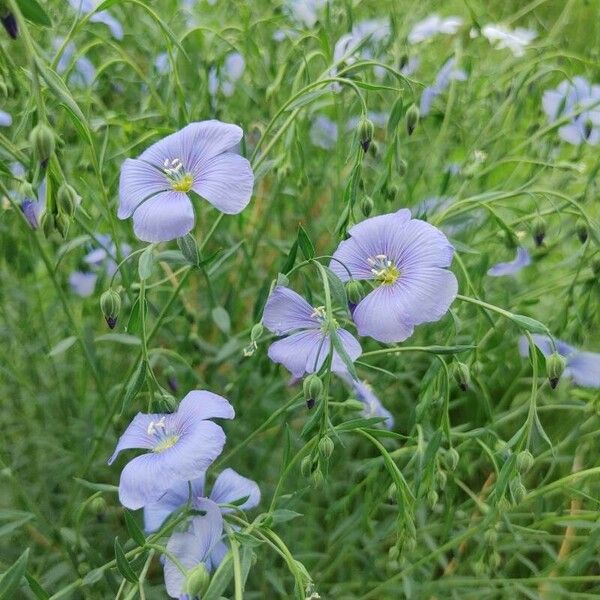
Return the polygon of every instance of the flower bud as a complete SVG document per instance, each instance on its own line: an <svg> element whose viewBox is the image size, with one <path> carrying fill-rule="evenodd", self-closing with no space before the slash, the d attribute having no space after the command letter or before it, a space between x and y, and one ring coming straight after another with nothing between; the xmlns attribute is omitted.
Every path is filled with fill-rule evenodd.
<svg viewBox="0 0 600 600"><path fill-rule="evenodd" d="M264 329L263 325L260 323L256 323L252 328L250 336L252 342L256 342L259 340L263 333Z"/></svg>
<svg viewBox="0 0 600 600"><path fill-rule="evenodd" d="M545 238L546 232L546 225L543 219L537 218L534 222L532 228L532 233L535 245L538 247L542 245Z"/></svg>
<svg viewBox="0 0 600 600"><path fill-rule="evenodd" d="M303 386L304 395L307 405L309 409L313 407L315 403L319 398L321 394L323 389L323 385L321 381L317 375L313 373L309 375L304 379Z"/></svg>
<svg viewBox="0 0 600 600"><path fill-rule="evenodd" d="M63 183L60 187L57 193L56 200L58 211L63 213L70 217L74 216L78 196L74 189L68 183Z"/></svg>
<svg viewBox="0 0 600 600"><path fill-rule="evenodd" d="M419 121L419 110L415 104L412 104L407 111L406 116L406 129L409 136L411 136L416 128Z"/></svg>
<svg viewBox="0 0 600 600"><path fill-rule="evenodd" d="M346 292L350 303L356 305L362 300L363 296L363 286L361 282L357 280L352 279L346 283Z"/></svg>
<svg viewBox="0 0 600 600"><path fill-rule="evenodd" d="M526 496L527 491L519 476L511 481L510 485L510 489L513 496L514 501L516 504L520 504Z"/></svg>
<svg viewBox="0 0 600 600"><path fill-rule="evenodd" d="M547 374L551 388L554 389L556 388L559 382L561 376L564 371L565 367L565 359L555 351L546 359L546 368Z"/></svg>
<svg viewBox="0 0 600 600"><path fill-rule="evenodd" d="M404 177L406 175L407 171L407 163L403 158L399 158L397 162L397 170L400 177Z"/></svg>
<svg viewBox="0 0 600 600"><path fill-rule="evenodd" d="M176 376L175 369L169 365L165 371L166 378L167 380L167 384L169 388L173 393L177 393L179 386Z"/></svg>
<svg viewBox="0 0 600 600"><path fill-rule="evenodd" d="M55 226L58 231L61 235L63 239L66 239L68 232L70 221L69 217L66 214L62 213L55 216Z"/></svg>
<svg viewBox="0 0 600 600"><path fill-rule="evenodd" d="M359 123L359 127L358 132L360 145L365 153L367 152L370 146L373 136L374 130L374 126L372 122L367 118L363 116Z"/></svg>
<svg viewBox="0 0 600 600"><path fill-rule="evenodd" d="M189 233L184 236L177 238L177 244L185 259L192 265L197 266L200 264L200 257L199 252L196 241L192 234Z"/></svg>
<svg viewBox="0 0 600 600"><path fill-rule="evenodd" d="M577 234L579 241L583 244L587 241L589 232L588 233L588 228L586 223L582 221L579 221L576 228Z"/></svg>
<svg viewBox="0 0 600 600"><path fill-rule="evenodd" d="M449 469L449 470L453 471L457 468L460 457L458 453L454 448L450 448L446 454L446 463Z"/></svg>
<svg viewBox="0 0 600 600"><path fill-rule="evenodd" d="M438 470L435 474L435 478L436 484L439 489L444 489L446 485L447 481L447 477L446 472L442 470Z"/></svg>
<svg viewBox="0 0 600 600"><path fill-rule="evenodd" d="M49 159L55 151L55 137L53 131L46 123L39 122L30 133L29 141L38 160L44 168L46 166Z"/></svg>
<svg viewBox="0 0 600 600"><path fill-rule="evenodd" d="M430 490L427 494L427 501L431 509L432 508L433 509L437 503L439 498L438 493L434 490Z"/></svg>
<svg viewBox="0 0 600 600"><path fill-rule="evenodd" d="M313 465L313 461L311 457L307 456L302 459L300 467L301 474L305 477L309 477L312 471Z"/></svg>
<svg viewBox="0 0 600 600"><path fill-rule="evenodd" d="M376 159L379 155L379 147L375 141L371 141L371 143L369 149L370 154Z"/></svg>
<svg viewBox="0 0 600 600"><path fill-rule="evenodd" d="M484 533L484 540L487 545L491 547L495 546L497 542L498 536L496 531L493 527L489 529L487 529Z"/></svg>
<svg viewBox="0 0 600 600"><path fill-rule="evenodd" d="M393 545L395 546L390 547L388 551L388 555L391 561L392 560L397 560L397 559L399 555L399 550L398 545Z"/></svg>
<svg viewBox="0 0 600 600"><path fill-rule="evenodd" d="M210 579L209 573L204 563L200 563L189 572L186 581L186 590L191 598L203 596L208 587Z"/></svg>
<svg viewBox="0 0 600 600"><path fill-rule="evenodd" d="M320 468L317 467L312 473L312 482L315 487L321 487L323 484L325 480Z"/></svg>
<svg viewBox="0 0 600 600"><path fill-rule="evenodd" d="M374 203L371 197L367 196L364 196L361 202L361 210L363 214L366 218L370 216L372 212L374 207Z"/></svg>
<svg viewBox="0 0 600 600"><path fill-rule="evenodd" d="M334 451L334 443L329 436L325 436L319 440L318 448L321 454L325 459L329 459Z"/></svg>
<svg viewBox="0 0 600 600"><path fill-rule="evenodd" d="M12 39L16 39L18 36L18 25L16 20L14 14L6 9L5 8L3 12L0 16L0 19L5 29L8 34Z"/></svg>
<svg viewBox="0 0 600 600"><path fill-rule="evenodd" d="M460 389L464 392L468 390L471 384L470 373L469 369L467 365L459 361L455 362L454 377Z"/></svg>
<svg viewBox="0 0 600 600"><path fill-rule="evenodd" d="M90 509L93 514L98 515L103 514L107 508L107 502L103 497L99 496L95 498L90 502Z"/></svg>
<svg viewBox="0 0 600 600"><path fill-rule="evenodd" d="M21 210L27 221L32 229L34 230L38 229L39 225L38 219L36 211L34 207L34 202L27 197L20 205Z"/></svg>
<svg viewBox="0 0 600 600"><path fill-rule="evenodd" d="M593 129L593 123L590 119L586 119L584 123L584 136L587 141L590 137Z"/></svg>
<svg viewBox="0 0 600 600"><path fill-rule="evenodd" d="M40 225L44 235L47 239L51 237L55 230L55 220L54 215L47 211L45 211L41 218Z"/></svg>
<svg viewBox="0 0 600 600"><path fill-rule="evenodd" d="M516 460L516 465L518 470L522 475L529 471L532 467L534 463L534 458L532 454L527 450L518 453Z"/></svg>
<svg viewBox="0 0 600 600"><path fill-rule="evenodd" d="M106 322L110 329L114 329L116 325L121 306L121 299L120 295L115 289L110 288L101 295L100 302L100 306Z"/></svg>

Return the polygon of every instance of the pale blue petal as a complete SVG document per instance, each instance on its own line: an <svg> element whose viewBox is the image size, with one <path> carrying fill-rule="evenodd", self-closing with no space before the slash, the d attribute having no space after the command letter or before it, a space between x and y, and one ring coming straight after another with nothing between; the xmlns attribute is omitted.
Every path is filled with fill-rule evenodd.
<svg viewBox="0 0 600 600"><path fill-rule="evenodd" d="M268 299L264 309L262 322L267 329L278 335L286 334L299 329L313 329L320 328L321 323L314 314L314 308L303 298L294 291L283 286L276 286L271 293Z"/></svg>
<svg viewBox="0 0 600 600"><path fill-rule="evenodd" d="M254 481L242 476L232 469L228 468L223 471L217 478L210 495L210 499L219 504L232 504L241 499L247 497L247 500L242 504L238 506L242 509L251 509L259 504L261 495L259 487ZM232 509L224 508L223 511L227 512Z"/></svg>
<svg viewBox="0 0 600 600"><path fill-rule="evenodd" d="M525 267L531 264L531 258L528 252L525 248L519 247L517 250L517 254L514 260L509 262L502 262L495 265L490 268L487 273L490 276L496 277L516 274Z"/></svg>

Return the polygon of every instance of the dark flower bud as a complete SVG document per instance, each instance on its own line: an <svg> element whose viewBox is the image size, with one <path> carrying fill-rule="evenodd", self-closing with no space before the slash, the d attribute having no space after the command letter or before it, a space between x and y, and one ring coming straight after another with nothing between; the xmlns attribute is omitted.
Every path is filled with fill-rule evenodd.
<svg viewBox="0 0 600 600"><path fill-rule="evenodd" d="M579 221L576 228L577 234L579 241L583 244L587 241L588 237L588 228L586 223L582 221Z"/></svg>
<svg viewBox="0 0 600 600"><path fill-rule="evenodd" d="M309 375L304 379L303 386L304 395L307 405L309 409L313 407L315 403L319 398L321 394L323 389L323 385L320 379L315 373Z"/></svg>
<svg viewBox="0 0 600 600"><path fill-rule="evenodd" d="M29 141L38 160L44 168L47 164L49 159L55 151L55 137L53 131L46 123L39 122L30 133Z"/></svg>
<svg viewBox="0 0 600 600"><path fill-rule="evenodd" d="M455 362L454 376L455 380L462 391L466 391L469 389L471 382L469 367L465 364L459 361Z"/></svg>
<svg viewBox="0 0 600 600"><path fill-rule="evenodd" d="M359 141L362 148L364 152L367 152L370 146L373 136L374 130L374 126L372 122L367 118L363 116L360 121L358 130L359 134Z"/></svg>
<svg viewBox="0 0 600 600"><path fill-rule="evenodd" d="M460 457L458 453L454 448L450 448L446 454L446 463L449 469L453 471L457 468Z"/></svg>
<svg viewBox="0 0 600 600"><path fill-rule="evenodd" d="M66 239L68 232L70 221L69 217L66 214L62 213L55 216L55 226L58 232L59 232L63 239Z"/></svg>
<svg viewBox="0 0 600 600"><path fill-rule="evenodd" d="M185 259L192 265L197 266L200 264L200 256L196 241L192 234L189 233L184 236L177 239L177 244Z"/></svg>
<svg viewBox="0 0 600 600"><path fill-rule="evenodd" d="M518 471L522 474L527 473L532 467L534 463L534 458L532 454L527 450L518 453L516 460L516 464Z"/></svg>
<svg viewBox="0 0 600 600"><path fill-rule="evenodd" d="M401 57L398 64L398 70L401 71L406 67L409 61L409 59L408 54L404 53Z"/></svg>
<svg viewBox="0 0 600 600"><path fill-rule="evenodd" d="M210 581L210 575L204 563L200 563L188 573L186 581L186 590L190 598L201 597L203 596L207 589Z"/></svg>
<svg viewBox="0 0 600 600"><path fill-rule="evenodd" d="M593 129L593 124L591 120L587 119L584 123L584 136L587 141L590 137Z"/></svg>
<svg viewBox="0 0 600 600"><path fill-rule="evenodd" d="M371 197L365 195L361 201L361 210L363 214L366 218L370 216L372 212L374 207L374 203Z"/></svg>
<svg viewBox="0 0 600 600"><path fill-rule="evenodd" d="M415 104L412 104L409 108L406 113L406 129L409 136L411 136L416 128L419 121L420 114L419 110Z"/></svg>
<svg viewBox="0 0 600 600"><path fill-rule="evenodd" d="M346 291L348 299L351 304L356 305L362 300L364 294L363 291L363 286L361 282L357 280L352 279L346 283Z"/></svg>
<svg viewBox="0 0 600 600"><path fill-rule="evenodd" d="M5 11L1 16L0 14L0 19L5 29L8 34L12 39L16 39L18 36L18 26L17 22L13 13L9 11Z"/></svg>
<svg viewBox="0 0 600 600"><path fill-rule="evenodd" d="M329 436L325 436L319 440L318 448L321 455L326 459L330 458L334 450L334 443Z"/></svg>
<svg viewBox="0 0 600 600"><path fill-rule="evenodd" d="M58 211L70 217L74 216L76 205L78 200L78 196L74 189L68 183L63 183L60 187L57 193L56 200Z"/></svg>
<svg viewBox="0 0 600 600"><path fill-rule="evenodd" d="M259 340L263 333L264 329L263 325L260 323L258 323L253 326L251 331L250 338L252 342L256 342Z"/></svg>
<svg viewBox="0 0 600 600"><path fill-rule="evenodd" d="M115 290L110 288L101 295L100 302L100 306L105 319L110 329L112 329L116 326L117 320L121 307L121 299L120 294Z"/></svg>
<svg viewBox="0 0 600 600"><path fill-rule="evenodd" d="M538 218L533 222L532 233L534 242L537 247L541 246L545 238L546 232L546 225L543 219Z"/></svg>
<svg viewBox="0 0 600 600"><path fill-rule="evenodd" d="M546 366L547 374L550 385L552 389L556 388L559 382L561 376L564 371L565 367L565 359L560 355L556 351L546 359Z"/></svg>
<svg viewBox="0 0 600 600"><path fill-rule="evenodd" d="M44 235L47 239L51 237L55 230L55 218L53 214L47 211L45 211L42 216L40 221L40 225Z"/></svg>

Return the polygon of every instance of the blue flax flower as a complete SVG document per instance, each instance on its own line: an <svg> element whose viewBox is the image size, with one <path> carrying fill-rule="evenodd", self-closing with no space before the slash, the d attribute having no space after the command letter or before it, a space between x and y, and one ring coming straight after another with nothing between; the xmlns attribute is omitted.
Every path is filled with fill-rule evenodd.
<svg viewBox="0 0 600 600"><path fill-rule="evenodd" d="M463 81L467 79L466 73L456 65L456 60L453 56L445 63L436 76L434 84L425 88L422 94L420 104L420 112L421 116L426 116L429 112L434 101L438 96L445 92L452 80Z"/></svg>
<svg viewBox="0 0 600 600"><path fill-rule="evenodd" d="M122 450L136 448L146 449L150 451L131 460L122 471L119 486L119 499L126 508L137 509L157 501L174 486L179 483L193 480L201 476L222 451L225 441L225 435L221 427L207 419L216 418L232 419L235 413L233 408L225 398L207 391L191 391L183 400L174 414L150 414L138 413L119 440L114 453L109 461L111 465Z"/></svg>
<svg viewBox="0 0 600 600"><path fill-rule="evenodd" d="M244 134L238 126L212 120L193 123L159 141L146 150L136 159L127 159L122 166L119 190L120 200L118 215L120 219L133 218L134 232L142 241L153 242L168 241L185 235L193 228L195 219L193 206L188 193L193 192L205 199L223 213L236 214L242 211L250 200L254 182L254 176L249 162L234 151Z"/></svg>
<svg viewBox="0 0 600 600"><path fill-rule="evenodd" d="M517 248L517 253L515 259L509 262L501 262L494 265L487 271L487 275L495 277L513 275L517 273L527 266L531 265L531 258L529 252L523 247Z"/></svg>
<svg viewBox="0 0 600 600"><path fill-rule="evenodd" d="M359 342L347 331L335 323L328 323L324 307L314 308L294 291L283 286L276 286L270 295L265 306L262 323L272 332L285 337L271 344L268 351L269 358L274 362L283 364L296 379L307 373L318 372L329 354L331 342L330 328L334 326L341 343L351 360L355 361L362 352ZM346 369L345 364L338 353L333 351L332 370L341 371Z"/></svg>

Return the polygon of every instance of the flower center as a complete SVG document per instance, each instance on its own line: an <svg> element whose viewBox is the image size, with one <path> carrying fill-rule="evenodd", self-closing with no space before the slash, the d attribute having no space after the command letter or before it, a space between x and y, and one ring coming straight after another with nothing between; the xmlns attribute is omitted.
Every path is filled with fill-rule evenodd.
<svg viewBox="0 0 600 600"><path fill-rule="evenodd" d="M162 452L174 446L180 438L179 434L169 432L166 428L164 415L159 421L151 421L147 429L147 433L155 438L157 443L153 446L153 451L157 453Z"/></svg>
<svg viewBox="0 0 600 600"><path fill-rule="evenodd" d="M401 274L397 266L383 254L373 257L368 258L367 261L371 267L371 271L377 281L384 285L390 285L394 284Z"/></svg>
<svg viewBox="0 0 600 600"><path fill-rule="evenodd" d="M329 328L329 323L327 317L326 309L323 305L318 307L314 307L313 314L312 312L311 317L315 317L319 321L321 325L321 329L325 332L327 332ZM334 328L338 328L338 324L336 320L332 318L331 324Z"/></svg>
<svg viewBox="0 0 600 600"><path fill-rule="evenodd" d="M182 161L178 158L173 159L165 159L163 166L163 170L171 187L175 191L188 192L192 189L193 183L193 177L191 173L184 171Z"/></svg>

